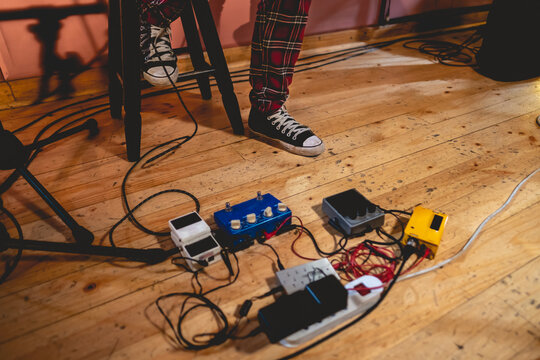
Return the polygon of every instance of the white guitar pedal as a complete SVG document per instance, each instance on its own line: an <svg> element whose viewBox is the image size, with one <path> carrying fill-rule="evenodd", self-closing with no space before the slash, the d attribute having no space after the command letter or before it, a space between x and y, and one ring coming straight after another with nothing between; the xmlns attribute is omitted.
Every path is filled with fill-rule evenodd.
<svg viewBox="0 0 540 360"><path fill-rule="evenodd" d="M198 261L205 261L208 265L221 259L221 247L212 235L211 230L205 221L201 218L197 212L192 212L169 221L169 225L171 232L171 237L176 246L179 248L183 256L187 258L186 261L190 268L195 271L202 266Z"/></svg>

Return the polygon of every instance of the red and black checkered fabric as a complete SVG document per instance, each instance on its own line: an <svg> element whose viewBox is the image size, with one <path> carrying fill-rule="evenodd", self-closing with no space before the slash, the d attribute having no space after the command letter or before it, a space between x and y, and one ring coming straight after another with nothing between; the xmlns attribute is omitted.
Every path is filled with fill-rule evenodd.
<svg viewBox="0 0 540 360"><path fill-rule="evenodd" d="M271 114L277 111L287 99L295 65L300 52L309 11L311 0L262 0L259 4L252 42L250 81L252 88L250 98L252 105L262 112Z"/></svg>
<svg viewBox="0 0 540 360"><path fill-rule="evenodd" d="M295 65L300 52L308 17L311 0L260 0L252 40L250 78L252 89L249 96L252 106L265 113L271 114L277 111L287 99ZM171 22L179 16L186 2L185 0L141 0L141 7L142 20L161 27L169 26Z"/></svg>
<svg viewBox="0 0 540 360"><path fill-rule="evenodd" d="M140 5L141 21L146 22L159 27L166 27L170 26L170 23L177 19L180 15L182 10L186 4L188 0L140 0Z"/></svg>

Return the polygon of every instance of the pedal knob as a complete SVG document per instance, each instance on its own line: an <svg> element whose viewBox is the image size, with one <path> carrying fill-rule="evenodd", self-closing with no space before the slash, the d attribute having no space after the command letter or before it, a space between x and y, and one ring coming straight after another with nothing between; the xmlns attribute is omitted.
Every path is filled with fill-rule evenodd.
<svg viewBox="0 0 540 360"><path fill-rule="evenodd" d="M278 203L278 211L283 212L287 211L287 207L286 204L282 203Z"/></svg>
<svg viewBox="0 0 540 360"><path fill-rule="evenodd" d="M255 213L249 213L251 214L247 214L246 217L247 222L251 224L255 223L257 219Z"/></svg>
<svg viewBox="0 0 540 360"><path fill-rule="evenodd" d="M233 230L239 230L241 227L241 221L237 219L233 220L231 220L230 225Z"/></svg>
<svg viewBox="0 0 540 360"><path fill-rule="evenodd" d="M359 208L355 205L357 204L345 204L343 210L345 215L352 219L356 219L358 215Z"/></svg>
<svg viewBox="0 0 540 360"><path fill-rule="evenodd" d="M358 215L361 217L365 216L366 214L367 209L363 204L359 207L358 211Z"/></svg>
<svg viewBox="0 0 540 360"><path fill-rule="evenodd" d="M268 207L264 210L264 216L267 217L271 217L273 216L273 212L271 207L270 206Z"/></svg>

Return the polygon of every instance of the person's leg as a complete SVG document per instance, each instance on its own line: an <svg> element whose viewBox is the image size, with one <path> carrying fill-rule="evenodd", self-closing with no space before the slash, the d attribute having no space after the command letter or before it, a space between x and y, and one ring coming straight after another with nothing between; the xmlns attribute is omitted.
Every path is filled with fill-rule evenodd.
<svg viewBox="0 0 540 360"><path fill-rule="evenodd" d="M251 54L250 82L252 87L250 98L252 105L262 112L272 113L280 109L287 98L289 92L288 88L291 83L295 65L301 48L308 16L311 0L261 0L259 4L252 41Z"/></svg>
<svg viewBox="0 0 540 360"><path fill-rule="evenodd" d="M289 151L300 155L311 156L317 156L325 150L322 142L309 128L298 123L289 114L283 105L288 96L295 65L300 52L308 17L311 0L260 0L253 36L250 75L251 90L250 99L252 106L248 123L251 130L258 134L277 141L280 146Z"/></svg>
<svg viewBox="0 0 540 360"><path fill-rule="evenodd" d="M170 38L170 23L180 16L181 12L185 5L186 0L140 0L141 9L140 10L141 23L140 34L140 41L143 60L143 76L149 83L155 86L164 86L169 85L171 81L176 82L178 75L178 70L176 62L176 57L171 47Z"/></svg>

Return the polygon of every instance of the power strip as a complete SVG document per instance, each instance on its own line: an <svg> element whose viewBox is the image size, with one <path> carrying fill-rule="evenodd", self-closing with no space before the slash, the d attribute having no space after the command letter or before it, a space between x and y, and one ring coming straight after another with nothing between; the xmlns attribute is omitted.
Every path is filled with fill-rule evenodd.
<svg viewBox="0 0 540 360"><path fill-rule="evenodd" d="M295 347L307 342L319 335L325 333L341 323L352 319L368 310L377 303L383 291L383 284L378 278L369 275L365 275L345 285L345 287L348 291L347 307L325 318L321 321L311 325L305 329L298 331L279 342L284 346L289 347ZM371 289L369 293L362 295L353 288L361 284L366 288Z"/></svg>
<svg viewBox="0 0 540 360"><path fill-rule="evenodd" d="M347 283L344 287L348 290L347 305L345 309L341 310L317 323L311 325L305 329L298 331L279 342L284 346L289 347L296 347L333 328L343 322L351 319L363 313L375 304L379 299L383 291L383 284L379 279L373 276L366 275ZM321 259L277 272L276 275L281 285L288 295L304 290L306 285L332 274L339 280L339 276L327 258ZM362 284L365 289L371 289L367 294L363 295L353 289Z"/></svg>
<svg viewBox="0 0 540 360"><path fill-rule="evenodd" d="M346 308L348 299L348 292L339 280L333 276L329 275L308 284L303 291L298 291L290 295L283 295L271 304L259 309L257 317L262 332L266 334L271 343L274 343L282 340L317 323Z"/></svg>
<svg viewBox="0 0 540 360"><path fill-rule="evenodd" d="M334 275L338 280L340 278L327 258L323 258L318 260L276 272L276 275L281 285L287 294L291 294L298 291L304 290L308 284L329 275Z"/></svg>

